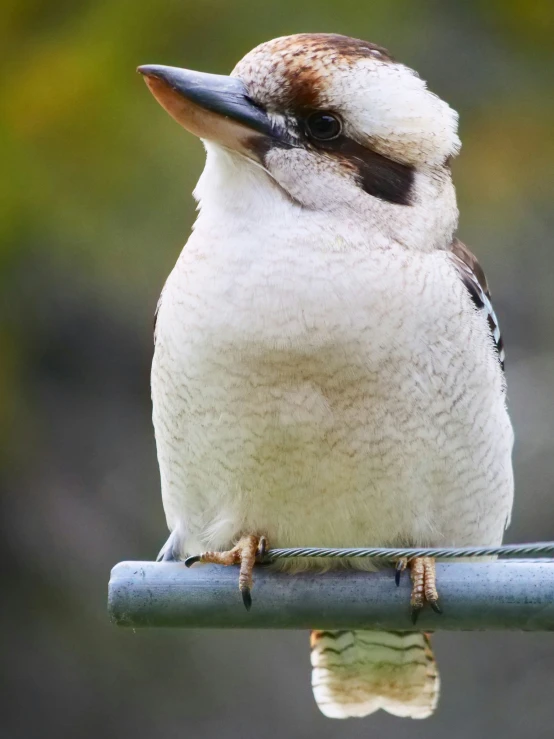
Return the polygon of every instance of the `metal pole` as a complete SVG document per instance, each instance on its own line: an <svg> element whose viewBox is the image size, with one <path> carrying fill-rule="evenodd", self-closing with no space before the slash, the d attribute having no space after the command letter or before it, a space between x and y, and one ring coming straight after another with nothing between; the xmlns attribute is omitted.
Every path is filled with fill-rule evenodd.
<svg viewBox="0 0 554 739"><path fill-rule="evenodd" d="M256 566L254 573L253 604L250 613L245 610L239 593L237 568L212 565L197 565L189 569L180 563L124 562L113 567L109 588L108 608L112 621L119 626L135 627L321 629L375 629L414 630L409 613L410 577L405 574L399 588L395 586L392 566L373 573L350 570L331 571L324 574L305 572L293 575L274 571L266 566ZM554 630L554 560L509 560L489 562L438 562L437 579L443 616L425 608L417 623L417 630Z"/></svg>

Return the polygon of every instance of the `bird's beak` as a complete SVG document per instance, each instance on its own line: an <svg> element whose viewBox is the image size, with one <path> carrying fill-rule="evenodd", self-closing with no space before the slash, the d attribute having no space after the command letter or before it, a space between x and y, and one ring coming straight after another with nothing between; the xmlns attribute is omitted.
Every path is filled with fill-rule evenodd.
<svg viewBox="0 0 554 739"><path fill-rule="evenodd" d="M173 67L158 65L143 65L136 70L145 77L146 84L156 99L176 121L192 133L203 139L214 141L251 156L266 138L280 138L280 133L265 112L249 99L244 83L237 78L204 73Z"/></svg>

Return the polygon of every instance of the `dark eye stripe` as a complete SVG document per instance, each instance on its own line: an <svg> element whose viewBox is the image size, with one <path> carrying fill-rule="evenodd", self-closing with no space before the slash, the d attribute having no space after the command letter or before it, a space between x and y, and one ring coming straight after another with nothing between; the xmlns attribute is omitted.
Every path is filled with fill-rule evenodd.
<svg viewBox="0 0 554 739"><path fill-rule="evenodd" d="M318 139L308 136L305 127L305 122L310 113L304 111L295 113L289 120L290 124L295 120L300 141L286 138L279 139L252 137L249 146L256 151L261 161L265 161L268 151L275 147L280 148L288 148L298 146L300 142L305 147L319 150L339 159L356 175L360 187L369 195L390 203L407 206L411 205L415 170L413 166L397 162L350 138L342 133L330 140Z"/></svg>
<svg viewBox="0 0 554 739"><path fill-rule="evenodd" d="M367 194L388 202L403 205L411 205L411 199L414 176L414 167L393 160L363 145L344 135L340 135L335 140L314 142L317 148L341 159L351 167L357 174L360 186Z"/></svg>

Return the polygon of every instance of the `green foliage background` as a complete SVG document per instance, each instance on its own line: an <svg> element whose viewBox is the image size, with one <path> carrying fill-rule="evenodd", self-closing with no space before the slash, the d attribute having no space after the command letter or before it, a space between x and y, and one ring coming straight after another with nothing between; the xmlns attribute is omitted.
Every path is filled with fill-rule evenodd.
<svg viewBox="0 0 554 739"><path fill-rule="evenodd" d="M554 539L551 490L554 477L554 264L552 226L554 2L537 0L286 0L262 2L251 0L106 0L46 3L35 0L4 0L0 13L0 162L0 287L4 300L0 328L0 471L2 483L2 553L10 573L5 586L10 639L3 653L11 680L0 719L1 735L28 738L54 732L61 736L183 736L354 737L363 736L426 737L551 736L554 708L550 699L554 642L548 636L451 635L436 639L445 685L440 712L431 722L410 724L383 716L343 725L322 719L310 701L306 634L121 634L106 622L105 591L110 566L120 559L151 558L165 537L151 427L148 385L152 316L158 295L195 218L191 191L204 163L201 144L177 126L152 99L134 68L140 63L166 63L225 74L254 45L275 36L302 31L332 31L374 40L418 71L461 115L462 154L453 167L461 212L460 236L476 251L488 273L507 346L510 402L518 440L515 457L518 493L510 540Z"/></svg>

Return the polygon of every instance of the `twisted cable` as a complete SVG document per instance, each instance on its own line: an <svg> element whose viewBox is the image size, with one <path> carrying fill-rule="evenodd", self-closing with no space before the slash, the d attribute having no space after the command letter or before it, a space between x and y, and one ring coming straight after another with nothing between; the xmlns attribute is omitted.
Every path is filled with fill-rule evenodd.
<svg viewBox="0 0 554 739"><path fill-rule="evenodd" d="M539 542L535 543L503 545L490 547L397 548L305 548L307 547L271 549L267 551L264 560L268 561L283 558L309 557L326 558L361 558L366 557L387 560L395 560L403 558L412 559L418 557L448 558L481 557L497 556L503 558L520 558L524 559L554 556L554 542Z"/></svg>

